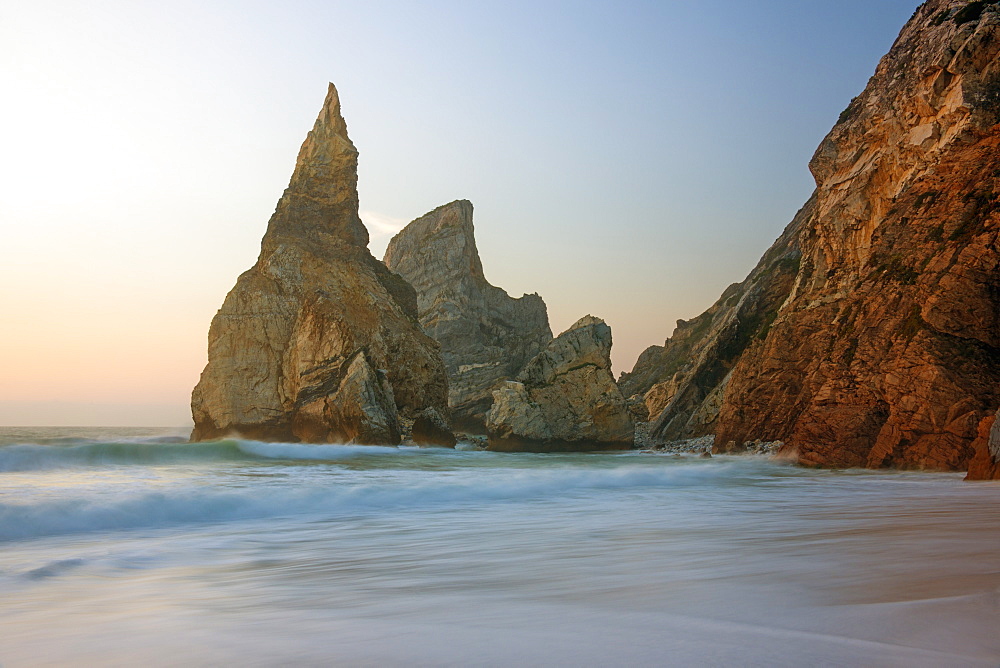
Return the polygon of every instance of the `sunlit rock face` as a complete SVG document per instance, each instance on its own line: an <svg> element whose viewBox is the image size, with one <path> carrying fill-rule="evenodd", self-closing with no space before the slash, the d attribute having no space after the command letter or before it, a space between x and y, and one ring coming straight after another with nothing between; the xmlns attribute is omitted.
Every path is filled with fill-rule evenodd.
<svg viewBox="0 0 1000 668"><path fill-rule="evenodd" d="M771 302L788 292L775 310L738 351L709 353L723 379L721 390L689 413L675 412L664 428L683 421L686 428L700 424L693 414L717 412L714 423L717 448L757 439L785 441L785 454L806 465L890 467L959 470L968 467L983 419L994 414L1000 402L1000 255L997 248L1000 217L1000 5L931 0L918 8L862 93L852 101L814 155L810 165L818 188L794 222L790 244L799 256ZM676 382L651 398L668 407L678 399L689 374L707 366L696 354L681 358L675 374L663 373L655 382ZM713 382L703 382L697 390L711 396ZM647 393L655 383L636 383L636 388Z"/></svg>
<svg viewBox="0 0 1000 668"><path fill-rule="evenodd" d="M192 395L193 440L215 438L232 433L260 439L316 442L399 443L398 411L410 416L431 407L447 416L447 380L438 345L419 329L414 289L369 254L367 231L358 217L357 151L348 136L337 91L331 83L322 111L300 150L292 177L268 225L257 263L240 277L212 322L209 334L209 361Z"/></svg>
<svg viewBox="0 0 1000 668"><path fill-rule="evenodd" d="M552 338L544 302L536 293L515 299L486 280L474 237L473 204L463 199L437 208L412 222L390 240L384 259L388 268L404 277L416 289L418 318L425 332L440 343L449 379L449 398L454 426L474 432L483 432L486 415L492 404L492 391L503 381L514 377Z"/></svg>
<svg viewBox="0 0 1000 668"><path fill-rule="evenodd" d="M611 329L603 320L587 315L550 342L544 350L527 364L514 381L508 381L494 391L494 403L487 417L489 449L503 451L574 451L624 449L632 446L634 439L634 425L626 402L614 381L611 371L610 353L612 344Z"/></svg>

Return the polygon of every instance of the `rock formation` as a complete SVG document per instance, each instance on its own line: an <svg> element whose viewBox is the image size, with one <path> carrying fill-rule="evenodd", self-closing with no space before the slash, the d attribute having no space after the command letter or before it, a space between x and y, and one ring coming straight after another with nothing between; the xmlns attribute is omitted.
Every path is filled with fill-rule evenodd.
<svg viewBox="0 0 1000 668"><path fill-rule="evenodd" d="M652 346L642 353L630 373L623 374L618 382L623 394L643 402L650 421L648 436L653 444L714 434L722 399L733 367L748 346L765 337L779 309L792 289L799 263L798 233L802 223L811 215L814 203L811 199L802 209L743 282L729 287L715 304L704 313L689 321L678 321L674 334L661 346Z"/></svg>
<svg viewBox="0 0 1000 668"><path fill-rule="evenodd" d="M1000 409L997 414L986 417L978 424L977 437L973 444L974 455L969 467L967 479L972 480L1000 480Z"/></svg>
<svg viewBox="0 0 1000 668"><path fill-rule="evenodd" d="M1000 5L958 0L930 0L919 7L877 69L865 91L851 102L809 163L818 188L792 224L789 259L790 287L783 280L770 282L778 305L735 358L716 351L707 361L727 374L719 394L667 415L658 427L671 434L699 428L695 413L708 402L719 407L715 426L717 447L758 439L784 441L784 453L807 465L920 468L952 470L967 468L982 421L1000 406L1000 210ZM654 382L678 380L665 371L651 372L642 364L622 385L643 392L655 403ZM670 397L664 410L682 399L684 377L661 393ZM679 369L699 372L707 360L685 358ZM723 338L701 344L696 352L725 347ZM698 385L704 394L711 383Z"/></svg>
<svg viewBox="0 0 1000 668"><path fill-rule="evenodd" d="M610 353L612 342L610 327L601 319L587 315L556 338L518 374L516 381L507 381L493 393L494 402L487 418L490 451L570 451L628 449L634 441L634 427L627 403L615 383L611 371Z"/></svg>
<svg viewBox="0 0 1000 668"><path fill-rule="evenodd" d="M416 415L411 428L411 439L417 445L455 447L457 440L448 423L435 408L427 408Z"/></svg>
<svg viewBox="0 0 1000 668"><path fill-rule="evenodd" d="M419 329L414 289L370 255L367 231L358 217L357 152L348 136L336 89L331 84L322 110L300 150L293 175L268 224L256 265L241 275L212 322L209 334L209 361L192 395L193 440L215 438L232 433L265 440L398 444L400 429L396 411L412 416L431 407L447 415L447 380L438 345Z"/></svg>
<svg viewBox="0 0 1000 668"><path fill-rule="evenodd" d="M464 199L440 207L413 221L392 239L385 254L385 264L416 288L418 317L425 331L440 344L449 379L449 396L453 425L480 434L492 402L492 391L500 383L515 376L552 338L544 302L536 293L515 299L486 281L474 236L472 204Z"/></svg>

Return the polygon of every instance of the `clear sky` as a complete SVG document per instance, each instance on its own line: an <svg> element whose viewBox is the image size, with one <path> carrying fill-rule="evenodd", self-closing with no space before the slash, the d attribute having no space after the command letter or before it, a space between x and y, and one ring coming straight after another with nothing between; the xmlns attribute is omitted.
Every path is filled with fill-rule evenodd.
<svg viewBox="0 0 1000 668"><path fill-rule="evenodd" d="M188 398L204 363L208 324L238 275L254 263L266 223L292 171L295 156L322 103L328 80L338 85L351 137L360 151L359 198L377 258L396 228L439 205L460 198L473 201L478 242L488 280L515 295L536 291L545 298L556 334L589 312L613 326L615 371L628 370L641 350L670 336L677 318L692 318L710 305L728 284L742 280L813 189L807 159L854 94L858 94L916 5L916 0L744 0L629 2L402 2L310 0L257 1L10 0L0 13L0 230L0 425L183 425L189 421Z"/></svg>

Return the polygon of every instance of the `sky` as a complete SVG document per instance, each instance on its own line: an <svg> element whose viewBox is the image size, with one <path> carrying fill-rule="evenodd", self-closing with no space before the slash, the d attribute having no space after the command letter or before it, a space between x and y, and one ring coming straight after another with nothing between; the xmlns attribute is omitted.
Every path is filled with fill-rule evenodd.
<svg viewBox="0 0 1000 668"><path fill-rule="evenodd" d="M541 293L555 334L589 312L613 327L615 372L628 371L643 348L665 341L679 318L693 318L713 303L727 285L743 280L815 186L806 163L851 98L859 93L917 4L916 0L744 0L629 2L414 2L286 0L278 1L4 0L0 6L0 228L0 425L189 425L189 397L205 361L208 324L239 274L255 262L266 224L291 174L298 149L321 106L329 80L338 87L350 136L359 150L359 204L379 259L393 233L415 217L458 198L474 202L477 240L487 278L513 295Z"/></svg>

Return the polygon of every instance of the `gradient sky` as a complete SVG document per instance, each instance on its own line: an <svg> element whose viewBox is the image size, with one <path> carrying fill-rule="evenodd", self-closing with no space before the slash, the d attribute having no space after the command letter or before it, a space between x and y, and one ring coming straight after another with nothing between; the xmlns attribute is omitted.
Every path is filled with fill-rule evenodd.
<svg viewBox="0 0 1000 668"><path fill-rule="evenodd" d="M716 0L712 2L463 2L209 1L7 1L0 13L0 218L4 241L0 277L0 425L182 425L189 422L188 397L205 362L208 324L238 275L254 263L266 223L292 171L295 156L323 101L327 80L338 85L351 137L360 151L360 205L378 258L395 229L439 205L461 197L473 201L479 247L488 279L513 295L541 293L556 334L587 312L605 318L613 328L615 371L628 370L641 350L670 336L677 318L691 318L706 309L728 284L742 280L814 187L806 162L839 113L864 84L918 3L914 0Z"/></svg>

